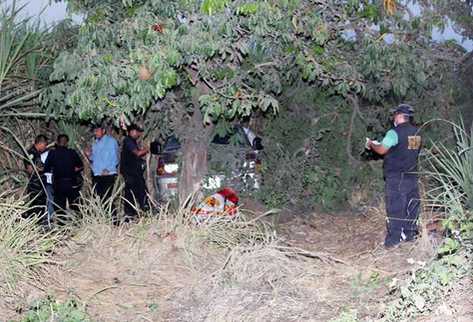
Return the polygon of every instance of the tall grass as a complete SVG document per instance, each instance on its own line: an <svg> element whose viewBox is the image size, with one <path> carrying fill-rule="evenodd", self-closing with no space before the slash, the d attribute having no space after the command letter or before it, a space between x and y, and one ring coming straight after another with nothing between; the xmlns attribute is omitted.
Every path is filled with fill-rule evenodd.
<svg viewBox="0 0 473 322"><path fill-rule="evenodd" d="M14 0L13 3L9 8L4 8L0 9L0 111L3 112L13 109L17 115L22 114L14 109L25 107L24 103L36 98L42 91L42 89L38 89L30 83L24 81L23 79L31 79L37 82L36 75L38 68L36 56L40 53L42 48L45 32L40 30L38 23L32 25L30 17L24 18L20 18L25 5L17 7Z"/></svg>
<svg viewBox="0 0 473 322"><path fill-rule="evenodd" d="M28 209L24 199L19 198L10 192L2 192L0 198L0 295L14 291L18 282L26 282L34 280L42 264L47 263L52 252L60 240L60 236L53 232L45 232L43 228L38 224L38 218L23 219L22 214Z"/></svg>

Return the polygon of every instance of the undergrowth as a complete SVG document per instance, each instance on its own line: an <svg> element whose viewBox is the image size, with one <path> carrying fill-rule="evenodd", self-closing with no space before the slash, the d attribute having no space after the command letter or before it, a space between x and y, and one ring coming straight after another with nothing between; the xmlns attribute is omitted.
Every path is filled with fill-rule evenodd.
<svg viewBox="0 0 473 322"><path fill-rule="evenodd" d="M64 302L60 302L52 298L46 298L33 305L20 322L48 322L52 321L65 322L92 322L92 321L85 311L85 309L79 305L76 301L71 299Z"/></svg>
<svg viewBox="0 0 473 322"><path fill-rule="evenodd" d="M347 206L352 200L352 193L356 193L380 190L379 181L372 178L382 178L373 174L367 162L357 162L356 166L350 163L350 158L361 159L360 155L364 148L362 143L366 134L366 125L356 123L349 137L346 124L349 124L352 110L342 101L336 98L330 98L310 88L300 90L281 111L277 118L267 121L264 131L264 140L265 146L263 162L263 175L264 183L258 195L261 200L269 207L282 208L286 207L310 210L318 208L325 210L339 210ZM360 202L365 202L371 197L367 195L363 200L356 200ZM350 149L351 157L347 156Z"/></svg>
<svg viewBox="0 0 473 322"><path fill-rule="evenodd" d="M38 218L23 218L23 214L29 209L24 198L19 198L11 191L0 194L0 295L10 294L18 289L16 287L19 282L27 282L37 279L39 271L42 265L48 262L53 251L60 240L60 235L54 232L45 232L43 228L38 224Z"/></svg>

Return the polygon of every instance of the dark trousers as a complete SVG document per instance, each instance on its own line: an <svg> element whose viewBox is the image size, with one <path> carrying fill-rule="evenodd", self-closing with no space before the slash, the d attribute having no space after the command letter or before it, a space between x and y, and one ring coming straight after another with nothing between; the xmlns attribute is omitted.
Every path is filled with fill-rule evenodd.
<svg viewBox="0 0 473 322"><path fill-rule="evenodd" d="M112 210L112 219L114 223L117 220L116 215L117 212L115 204L111 200L114 187L116 181L117 175L105 175L101 176L93 176L92 180L94 187L94 191L100 198L103 203L112 202L111 206Z"/></svg>
<svg viewBox="0 0 473 322"><path fill-rule="evenodd" d="M137 212L135 208L136 206L143 210L146 208L147 197L145 181L142 175L124 175L125 182L125 186L124 197L125 198L124 205L124 209L126 217L132 217L136 216Z"/></svg>
<svg viewBox="0 0 473 322"><path fill-rule="evenodd" d="M55 180L53 185L54 189L54 197L55 209L56 213L63 212L66 208L68 202L71 210L77 210L77 205L79 195L79 191L74 187L75 183L75 179L64 178L60 178Z"/></svg>
<svg viewBox="0 0 473 322"><path fill-rule="evenodd" d="M406 176L408 175L391 178L385 178L385 198L387 217L387 233L385 243L395 244L400 242L402 239L402 234L404 233L406 240L411 240L417 235L418 231L417 223L420 207L420 199L417 178L414 176Z"/></svg>
<svg viewBox="0 0 473 322"><path fill-rule="evenodd" d="M47 201L47 197L45 191L41 189L42 190L28 188L27 192L29 196L30 202L30 207L23 215L24 218L31 218L35 216L40 216L39 223L47 226L47 207L46 209Z"/></svg>

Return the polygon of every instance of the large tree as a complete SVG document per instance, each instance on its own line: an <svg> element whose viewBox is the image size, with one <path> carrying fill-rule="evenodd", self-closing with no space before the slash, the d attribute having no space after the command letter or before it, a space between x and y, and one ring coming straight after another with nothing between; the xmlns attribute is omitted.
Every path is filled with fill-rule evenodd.
<svg viewBox="0 0 473 322"><path fill-rule="evenodd" d="M154 130L153 136L169 131L177 132L184 144L181 198L198 189L202 176L206 173L207 149L213 127L224 129L229 122L248 117L257 111L264 113L278 113L279 97L290 97L291 90L301 81L323 88L331 94L344 96L353 108L353 118L360 116L359 105L361 100L379 104L398 101L414 96L424 89L432 62L424 59L424 52L430 50L428 40L415 32L429 27L427 23L408 20L401 9L396 10L393 1L291 0L253 1L236 0L182 0L178 1L146 0L99 1L95 0L68 0L71 10L82 13L86 19L80 29L78 43L74 50L66 51L56 60L51 80L54 84L43 102L52 117L64 116L85 121L111 119L119 126L146 117L146 124ZM351 160L351 145L347 144L347 152Z"/></svg>

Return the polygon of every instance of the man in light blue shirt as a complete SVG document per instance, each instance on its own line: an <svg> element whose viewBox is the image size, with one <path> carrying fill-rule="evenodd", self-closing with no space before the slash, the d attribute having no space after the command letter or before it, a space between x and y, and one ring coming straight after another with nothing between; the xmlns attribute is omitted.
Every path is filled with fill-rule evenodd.
<svg viewBox="0 0 473 322"><path fill-rule="evenodd" d="M116 139L106 133L106 129L101 125L96 125L94 128L94 133L95 139L88 157L91 163L91 168L93 176L94 191L101 199L104 204L111 202L110 198L111 198L118 171L119 156L119 147ZM112 218L115 224L116 222L116 210L112 203Z"/></svg>

